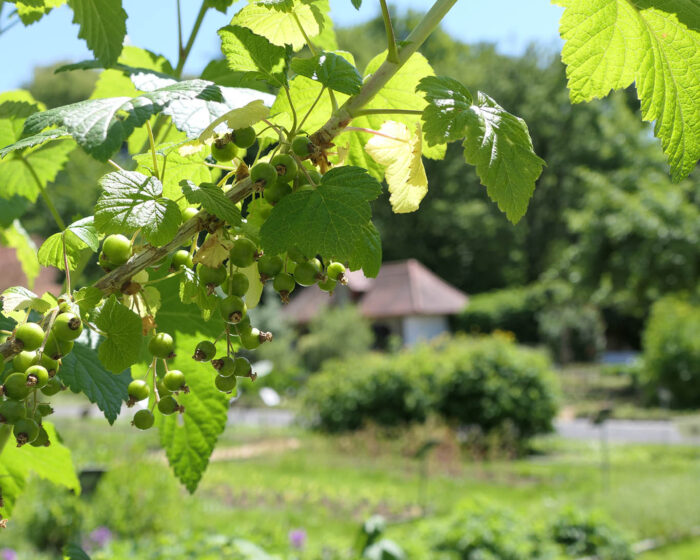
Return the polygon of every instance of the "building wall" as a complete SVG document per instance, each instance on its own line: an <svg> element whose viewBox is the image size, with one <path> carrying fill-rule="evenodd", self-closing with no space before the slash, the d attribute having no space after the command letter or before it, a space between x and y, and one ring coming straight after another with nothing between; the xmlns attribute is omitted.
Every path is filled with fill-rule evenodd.
<svg viewBox="0 0 700 560"><path fill-rule="evenodd" d="M423 340L429 340L449 331L448 317L444 316L408 316L403 318L402 325L402 335L405 346L412 346Z"/></svg>

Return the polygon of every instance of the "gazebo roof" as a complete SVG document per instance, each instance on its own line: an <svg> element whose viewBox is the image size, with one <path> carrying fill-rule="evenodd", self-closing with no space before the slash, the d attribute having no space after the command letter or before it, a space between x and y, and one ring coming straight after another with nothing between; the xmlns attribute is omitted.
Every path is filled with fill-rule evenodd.
<svg viewBox="0 0 700 560"><path fill-rule="evenodd" d="M468 296L440 278L415 259L384 264L375 279L365 277L360 270L348 273L348 290L352 299L356 301L362 315L371 319L375 319L421 315L450 315L458 313L467 305ZM346 294L340 294L340 287L332 297L315 286L300 291L285 309L285 314L296 323L307 323L325 307L340 300Z"/></svg>

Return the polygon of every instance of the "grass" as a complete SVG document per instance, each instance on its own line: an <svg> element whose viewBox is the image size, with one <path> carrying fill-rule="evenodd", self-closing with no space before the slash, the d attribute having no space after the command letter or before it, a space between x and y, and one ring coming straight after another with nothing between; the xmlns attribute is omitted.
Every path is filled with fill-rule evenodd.
<svg viewBox="0 0 700 560"><path fill-rule="evenodd" d="M422 462L412 456L431 431L420 427L400 436L367 432L354 436L329 438L295 429L269 430L228 428L219 447L238 451L263 444L263 453L249 458L212 462L195 496L185 494L169 474L158 452L155 432L137 433L123 422L108 430L102 420L59 420L59 428L79 468L101 466L110 467L93 498L68 498L52 487L34 482L18 506L15 517L1 544L28 551L27 537L22 527L37 526L37 519L61 519L64 524L77 507L85 534L102 524L122 535L111 550L96 558L161 558L149 555L156 543L171 543L211 533L247 537L274 553L288 553L287 533L301 527L309 534L304 558L320 558L323 549L348 550L352 545L363 519L380 512L389 522L388 536L410 549L413 558L431 558L428 545L433 528L465 507L493 505L510 509L524 520L545 520L565 506L604 511L633 541L653 537L675 538L690 534L700 523L700 448L627 445L612 446L609 476L602 471L597 443L568 442L546 437L535 442L536 454L526 459L481 461L465 460L454 437L444 430L440 434L442 442L433 452L428 463L427 511L422 510L421 479ZM700 543L678 545L678 556L668 556L664 550L643 555L642 559L683 558L700 557ZM277 443L292 441L299 447L275 452ZM27 551L28 557L39 559L50 557ZM188 558L172 553L171 558Z"/></svg>

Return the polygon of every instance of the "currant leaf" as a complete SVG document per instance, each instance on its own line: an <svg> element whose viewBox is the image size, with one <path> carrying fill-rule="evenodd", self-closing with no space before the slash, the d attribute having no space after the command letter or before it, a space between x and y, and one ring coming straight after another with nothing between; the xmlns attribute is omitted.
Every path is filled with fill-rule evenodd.
<svg viewBox="0 0 700 560"><path fill-rule="evenodd" d="M236 225L241 223L240 209L229 199L225 195L221 188L213 184L204 183L197 185L188 180L183 180L181 183L183 193L188 202L195 204L199 204L208 212L216 216L230 225Z"/></svg>
<svg viewBox="0 0 700 560"><path fill-rule="evenodd" d="M96 253L99 248L99 242L96 230L94 226L94 218L90 216L69 225L64 232L60 232L52 235L44 242L38 252L39 263L44 266L51 266L65 271L65 265L63 254L65 236L65 248L70 270L75 270L79 264L87 248Z"/></svg>
<svg viewBox="0 0 700 560"><path fill-rule="evenodd" d="M139 360L142 337L142 324L139 316L117 301L116 297L112 295L106 301L99 311L95 320L95 324L105 336L98 349L99 360L105 368L114 373L120 373Z"/></svg>
<svg viewBox="0 0 700 560"><path fill-rule="evenodd" d="M130 370L125 369L116 375L105 368L95 349L99 345L100 350L104 344L104 340L100 345L101 338L94 332L85 330L74 346L72 351L63 358L59 374L62 381L73 393L82 393L101 410L109 423L113 424L120 412L122 405L128 398L127 386L132 381ZM140 346L140 340L136 347L137 353Z"/></svg>
<svg viewBox="0 0 700 560"><path fill-rule="evenodd" d="M326 87L350 95L354 95L360 91L363 81L359 71L344 57L332 52L325 52L309 58L294 58L291 63L292 70L298 74L319 82Z"/></svg>
<svg viewBox="0 0 700 560"><path fill-rule="evenodd" d="M371 213L369 201L374 200L381 192L381 185L363 169L356 167L340 167L333 169L324 175L320 186L316 190L296 192L285 197L275 206L260 232L263 249L270 254L281 254L294 247L309 255L319 254L326 258L349 262L351 269L363 269L367 276L376 276L381 262L381 247L376 230L370 221Z"/></svg>
<svg viewBox="0 0 700 560"><path fill-rule="evenodd" d="M472 97L470 92L458 81L448 77L429 76L422 79L416 89L425 93L425 98L429 103L425 108L422 116L424 136L429 145L443 144L454 141L461 140L464 136L471 115Z"/></svg>
<svg viewBox="0 0 700 560"><path fill-rule="evenodd" d="M54 427L50 422L45 421L41 424L47 431L51 445L47 447L34 447L30 445L19 447L12 445L5 446L0 463L0 480L2 480L2 495L4 504L0 509L0 517L7 517L11 515L18 496L23 492L27 484L29 473L33 472L40 477L57 485L63 486L80 495L81 487L73 463L70 450L63 445Z"/></svg>
<svg viewBox="0 0 700 560"><path fill-rule="evenodd" d="M51 308L51 304L30 290L21 286L14 286L3 291L0 297L0 303L2 303L2 311L6 313L28 309L32 309L43 314Z"/></svg>
<svg viewBox="0 0 700 560"><path fill-rule="evenodd" d="M572 102L589 101L596 97L604 97L613 89L624 89L634 81L641 101L642 118L646 121L655 122L654 133L660 138L670 166L673 180L678 181L687 176L695 167L700 156L700 105L697 100L700 96L700 35L696 24L700 19L700 7L697 2L686 0L671 0L663 2L652 2L648 0L556 0L555 3L565 8L561 21L560 33L565 42L561 55L567 67L567 76Z"/></svg>
<svg viewBox="0 0 700 560"><path fill-rule="evenodd" d="M102 63L108 66L116 62L122 49L126 32L126 23L127 15L123 8L121 0L68 0L74 14L73 22L81 27L78 36L86 41L88 47Z"/></svg>
<svg viewBox="0 0 700 560"><path fill-rule="evenodd" d="M24 25L29 25L38 21L45 15L49 13L52 9L60 6L66 3L67 0L15 0L14 4L17 11L17 14Z"/></svg>
<svg viewBox="0 0 700 560"><path fill-rule="evenodd" d="M268 117L270 110L266 104L270 105L274 102L274 98L270 95L265 95L265 99L257 99L249 102L244 105L239 106L220 114L213 120L208 120L208 126L199 132L199 140L205 142L213 138L215 131L224 132L228 129L234 130L249 127ZM264 94L256 94L256 98Z"/></svg>
<svg viewBox="0 0 700 560"><path fill-rule="evenodd" d="M116 171L101 177L100 184L104 190L95 207L95 224L99 232L107 234L130 234L139 229L146 239L154 245L163 245L173 238L181 222L181 216L178 206L173 201L163 197L163 186L157 178L130 171Z"/></svg>
<svg viewBox="0 0 700 560"><path fill-rule="evenodd" d="M192 352L198 342L198 338L180 335L172 368L187 371L187 382L189 393L180 395L177 400L185 409L185 414L165 416L157 414L157 423L161 443L175 475L191 493L195 491L202 476L208 465L209 459L218 439L226 426L229 396L217 390L212 381L211 366L207 363L196 362L191 359Z"/></svg>

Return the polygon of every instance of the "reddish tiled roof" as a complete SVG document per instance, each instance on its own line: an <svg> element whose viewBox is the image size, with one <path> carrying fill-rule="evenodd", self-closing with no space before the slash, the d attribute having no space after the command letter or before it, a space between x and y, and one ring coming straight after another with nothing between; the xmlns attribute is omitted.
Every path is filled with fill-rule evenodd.
<svg viewBox="0 0 700 560"><path fill-rule="evenodd" d="M358 305L363 316L373 319L419 315L450 315L458 313L466 306L468 299L466 295L437 276L415 259L384 264L376 279L367 278L359 271L348 273L348 288L337 288L335 295L331 297L316 286L300 290L285 309L285 313L292 321L302 324L309 322L323 308L347 297L349 290L351 298L358 299Z"/></svg>
<svg viewBox="0 0 700 560"><path fill-rule="evenodd" d="M23 272L14 249L6 247L0 247L0 293L11 286L27 286L26 277ZM39 275L35 280L32 290L40 295L45 292L49 292L55 295L60 295L62 291L62 287L56 280L57 273L56 269L50 268L41 268Z"/></svg>

